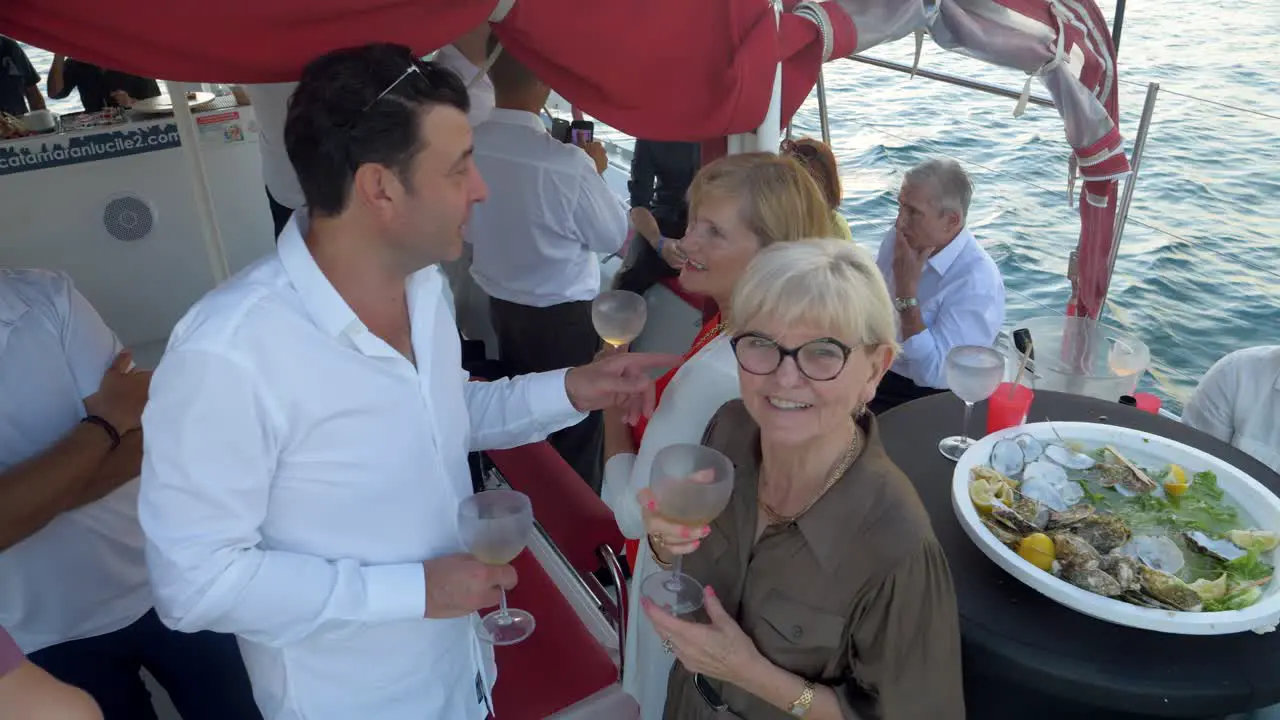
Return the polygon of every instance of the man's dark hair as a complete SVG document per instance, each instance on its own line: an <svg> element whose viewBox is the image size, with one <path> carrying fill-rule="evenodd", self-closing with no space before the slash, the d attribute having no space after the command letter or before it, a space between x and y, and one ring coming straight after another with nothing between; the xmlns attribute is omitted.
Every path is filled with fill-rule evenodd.
<svg viewBox="0 0 1280 720"><path fill-rule="evenodd" d="M284 135L287 153L295 171L310 212L320 217L340 214L347 205L356 169L366 163L376 163L395 170L407 185L412 161L423 148L419 130L420 114L437 105L448 105L466 113L470 106L465 85L456 73L438 64L421 61L405 46L385 43L335 50L308 63L290 100ZM417 72L404 73L416 66Z"/></svg>

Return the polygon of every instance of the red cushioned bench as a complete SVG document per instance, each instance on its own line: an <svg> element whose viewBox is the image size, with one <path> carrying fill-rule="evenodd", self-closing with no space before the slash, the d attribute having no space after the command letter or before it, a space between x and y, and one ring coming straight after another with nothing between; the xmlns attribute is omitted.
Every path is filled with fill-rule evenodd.
<svg viewBox="0 0 1280 720"><path fill-rule="evenodd" d="M528 550L514 561L520 584L508 595L508 605L530 611L537 621L534 633L522 643L496 648L498 680L494 690L494 714L502 720L541 720L617 683L621 672L609 653L582 622L574 608ZM513 449L485 453L506 483L530 497L538 526L578 575L618 634L620 648L624 642L626 622L625 587L617 557L624 541L611 511L545 441ZM616 604L591 573L604 566L615 578L621 600Z"/></svg>

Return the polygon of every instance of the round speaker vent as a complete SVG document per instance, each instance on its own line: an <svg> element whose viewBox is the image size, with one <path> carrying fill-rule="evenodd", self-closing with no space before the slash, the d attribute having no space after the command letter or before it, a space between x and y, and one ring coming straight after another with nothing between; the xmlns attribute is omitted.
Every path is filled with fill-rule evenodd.
<svg viewBox="0 0 1280 720"><path fill-rule="evenodd" d="M117 240L129 242L143 239L150 234L155 222L155 213L151 206L144 200L135 196L121 196L110 199L104 207L103 216L103 224L109 234Z"/></svg>

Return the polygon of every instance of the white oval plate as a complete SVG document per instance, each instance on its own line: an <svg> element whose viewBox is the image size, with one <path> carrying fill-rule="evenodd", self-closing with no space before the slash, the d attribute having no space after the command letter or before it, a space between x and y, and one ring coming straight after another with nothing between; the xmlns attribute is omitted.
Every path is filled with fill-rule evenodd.
<svg viewBox="0 0 1280 720"><path fill-rule="evenodd" d="M1183 466L1189 475L1207 470L1215 473L1220 488L1251 516L1258 529L1280 531L1280 499L1244 472L1206 453L1174 441L1132 429L1094 423L1054 422L1029 424L996 432L975 443L960 459L953 474L952 500L955 513L968 536L987 556L1008 573L1049 598L1076 611L1115 624L1173 634L1200 635L1231 634L1250 630L1261 633L1273 631L1280 617L1280 583L1272 579L1258 602L1245 610L1204 613L1178 612L1141 607L1090 593L1033 566L997 540L981 522L967 491L972 467L986 465L994 442L1026 433L1044 442L1058 442L1054 431L1068 442L1080 442L1091 449L1109 443L1140 467L1160 467L1174 462ZM1275 550L1262 556L1262 560L1275 567Z"/></svg>

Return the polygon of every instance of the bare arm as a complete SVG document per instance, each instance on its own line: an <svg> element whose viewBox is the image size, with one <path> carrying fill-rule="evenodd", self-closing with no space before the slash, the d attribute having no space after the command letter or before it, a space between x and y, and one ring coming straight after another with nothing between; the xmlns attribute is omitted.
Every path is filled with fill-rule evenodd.
<svg viewBox="0 0 1280 720"><path fill-rule="evenodd" d="M26 96L30 110L43 110L47 109L44 97L40 91L38 85L32 85L26 89Z"/></svg>
<svg viewBox="0 0 1280 720"><path fill-rule="evenodd" d="M94 700L84 691L59 681L26 659L12 671L0 677L0 707L5 711L4 717L9 720L101 720L102 714Z"/></svg>
<svg viewBox="0 0 1280 720"><path fill-rule="evenodd" d="M143 443L141 431L132 431L122 437L120 446L106 457L81 490L64 509L71 510L97 501L140 475L141 469Z"/></svg>
<svg viewBox="0 0 1280 720"><path fill-rule="evenodd" d="M40 530L58 515L102 497L139 473L141 456L141 432L131 432L139 427L141 412L146 402L151 372L131 370L131 354L126 351L119 354L105 373L98 391L84 400L89 414L100 417L122 434L120 445L113 450L111 434L97 425L80 423L55 445L0 474L0 550L7 549Z"/></svg>
<svg viewBox="0 0 1280 720"><path fill-rule="evenodd" d="M630 219L637 232L656 250L659 242L662 238L661 231L655 218L647 208L641 207L635 207L630 210Z"/></svg>
<svg viewBox="0 0 1280 720"><path fill-rule="evenodd" d="M42 453L0 474L0 550L7 549L40 530L58 515L76 505L69 505L70 499L79 497L111 452L111 437L100 427L80 423L68 435Z"/></svg>
<svg viewBox="0 0 1280 720"><path fill-rule="evenodd" d="M47 78L47 90L50 98L60 99L66 96L65 74L66 57L62 55L55 55L52 62Z"/></svg>

